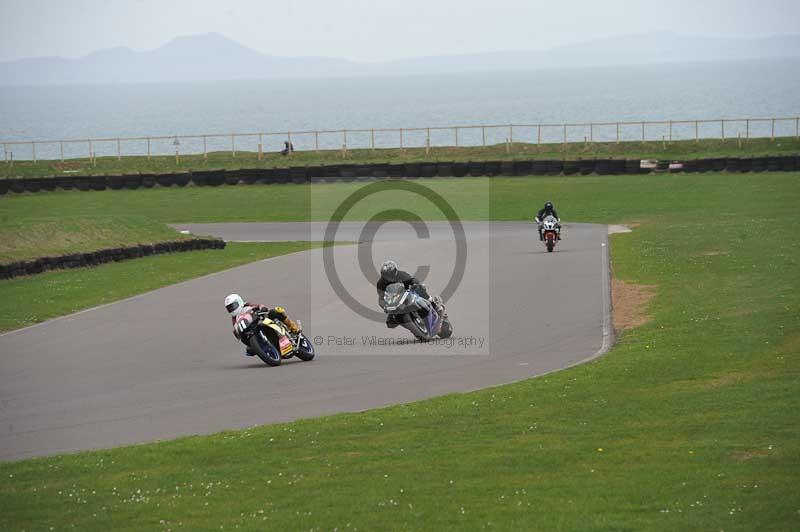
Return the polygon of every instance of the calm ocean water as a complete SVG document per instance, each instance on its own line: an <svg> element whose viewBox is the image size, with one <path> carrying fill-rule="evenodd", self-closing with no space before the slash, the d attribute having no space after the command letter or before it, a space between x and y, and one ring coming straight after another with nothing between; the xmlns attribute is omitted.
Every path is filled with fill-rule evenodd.
<svg viewBox="0 0 800 532"><path fill-rule="evenodd" d="M800 115L800 59L752 62L671 65L397 77L311 80L269 80L127 85L0 88L0 140L84 139L94 137L143 136L303 130L388 128L486 124L521 124L789 116ZM480 130L459 132L460 144L480 144ZM369 145L369 133L347 135L350 148ZM65 156L86 156L87 144L66 144ZM58 145L37 146L37 157L58 158ZM452 131L434 132L432 145L453 143ZM341 134L320 136L322 147L341 147ZM397 145L397 133L377 134L377 146ZM279 150L285 136L265 137L265 150ZM172 141L153 142L153 152L175 153ZM423 145L424 133L405 133L405 145ZM515 128L515 140L535 141L535 131ZM208 149L230 149L230 138L210 139ZM314 148L312 135L293 139L297 149ZM489 130L487 142L504 142L507 130ZM237 149L256 149L257 138L236 139ZM145 144L130 142L123 145L124 153L144 153ZM98 155L116 153L116 142L94 146ZM17 160L30 158L30 146L13 146ZM181 151L202 151L200 140L182 142ZM562 131L545 129L543 141L560 141ZM675 128L675 137L692 138L694 127ZM778 124L778 134L794 134L795 123ZM623 138L639 138L642 129L634 127L622 131ZM616 133L611 129L595 131L595 139L611 139ZM768 134L769 124L751 125L751 134ZM570 140L581 140L585 132L570 129ZM653 129L646 132L649 138L661 139L662 130ZM700 134L718 132L719 125L707 125ZM736 136L739 126L732 124L725 134Z"/></svg>

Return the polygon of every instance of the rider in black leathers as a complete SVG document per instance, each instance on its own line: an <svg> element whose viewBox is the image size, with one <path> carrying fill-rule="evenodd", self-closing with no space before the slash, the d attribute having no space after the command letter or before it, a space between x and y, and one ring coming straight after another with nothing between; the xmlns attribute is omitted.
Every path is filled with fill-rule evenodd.
<svg viewBox="0 0 800 532"><path fill-rule="evenodd" d="M395 262L391 260L385 260L381 267L381 276L376 284L379 304L383 309L384 305L384 293L388 285L395 283L401 282L406 289L412 288L420 297L429 300L440 314L443 314L443 308L441 300L438 296L430 297L424 284L420 283L417 279L407 272L400 270ZM387 327L392 328L397 327L398 324L392 315L387 315L386 322Z"/></svg>
<svg viewBox="0 0 800 532"><path fill-rule="evenodd" d="M539 210L535 218L536 223L537 223L540 240L543 240L542 225L543 220L548 216L552 216L556 218L557 222L557 239L560 240L561 239L560 232L561 227L560 223L560 219L557 214L552 202L547 201L542 209Z"/></svg>

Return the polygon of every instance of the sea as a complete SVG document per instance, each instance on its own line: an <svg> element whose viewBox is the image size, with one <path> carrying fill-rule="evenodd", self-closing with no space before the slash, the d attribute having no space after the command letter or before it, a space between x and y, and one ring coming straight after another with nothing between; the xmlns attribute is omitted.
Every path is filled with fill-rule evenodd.
<svg viewBox="0 0 800 532"><path fill-rule="evenodd" d="M0 87L0 142L69 140L75 142L36 144L36 158L86 157L90 149L97 155L146 154L147 144L145 140L114 140L132 137L163 137L150 142L151 154L202 153L204 134L206 150L251 150L278 151L289 137L296 149L327 149L399 146L401 127L404 146L451 145L456 141L453 126L499 126L458 130L458 145L498 144L509 140L524 142L562 142L564 133L559 124L761 118L793 118L775 123L776 135L795 135L800 111L800 59L559 69L429 75L316 79L287 79L145 84ZM616 127L575 125L568 128L569 141L616 139ZM720 136L720 122L698 124L674 124L672 139ZM726 137L771 135L772 121L726 123ZM4 144L5 158L32 159L31 144ZM648 140L661 140L670 133L667 124L646 125L645 135ZM621 126L621 140L641 139L641 124ZM92 137L111 140L88 143ZM316 135L301 131L325 131ZM252 135L231 137L231 133Z"/></svg>

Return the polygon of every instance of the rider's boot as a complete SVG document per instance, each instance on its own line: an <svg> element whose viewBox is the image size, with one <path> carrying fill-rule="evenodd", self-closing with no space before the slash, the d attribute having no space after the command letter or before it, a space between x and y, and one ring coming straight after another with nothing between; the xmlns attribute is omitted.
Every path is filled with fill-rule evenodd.
<svg viewBox="0 0 800 532"><path fill-rule="evenodd" d="M244 354L249 357L256 356L256 354L252 349L252 348L248 346Z"/></svg>
<svg viewBox="0 0 800 532"><path fill-rule="evenodd" d="M287 317L283 319L283 323L288 327L290 332L294 334L296 334L300 332L300 328L298 323L294 321Z"/></svg>
<svg viewBox="0 0 800 532"><path fill-rule="evenodd" d="M542 240L543 242L544 238L543 234L541 230L539 230L539 236L541 242Z"/></svg>
<svg viewBox="0 0 800 532"><path fill-rule="evenodd" d="M438 296L432 296L429 300L433 305L436 311L442 318L446 318L446 311L444 307L443 302L441 297L437 295Z"/></svg>

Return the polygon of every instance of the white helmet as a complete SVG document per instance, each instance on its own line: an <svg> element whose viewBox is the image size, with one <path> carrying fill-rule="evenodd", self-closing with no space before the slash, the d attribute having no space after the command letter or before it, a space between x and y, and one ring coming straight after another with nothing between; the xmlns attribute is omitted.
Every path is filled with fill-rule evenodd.
<svg viewBox="0 0 800 532"><path fill-rule="evenodd" d="M232 317L238 316L242 311L244 306L244 302L242 298L237 294L229 294L225 299L225 305L226 309Z"/></svg>

